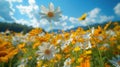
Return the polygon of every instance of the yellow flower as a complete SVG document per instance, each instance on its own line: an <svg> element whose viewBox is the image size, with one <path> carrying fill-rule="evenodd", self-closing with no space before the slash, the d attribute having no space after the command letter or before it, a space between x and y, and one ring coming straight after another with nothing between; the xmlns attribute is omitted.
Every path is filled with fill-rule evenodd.
<svg viewBox="0 0 120 67"><path fill-rule="evenodd" d="M71 33L64 33L64 37L66 41L69 37L71 35L69 34Z"/></svg>
<svg viewBox="0 0 120 67"><path fill-rule="evenodd" d="M10 49L9 52L7 56L9 59L11 58L18 53L18 49L14 49L14 47L11 51Z"/></svg>
<svg viewBox="0 0 120 67"><path fill-rule="evenodd" d="M86 60L79 65L82 67L90 67L90 59L85 59Z"/></svg>
<svg viewBox="0 0 120 67"><path fill-rule="evenodd" d="M36 42L33 46L32 48L34 49L38 47L40 44L40 42Z"/></svg>
<svg viewBox="0 0 120 67"><path fill-rule="evenodd" d="M74 63L75 59L73 56L71 59L71 63Z"/></svg>
<svg viewBox="0 0 120 67"><path fill-rule="evenodd" d="M8 58L6 57L0 57L0 62L7 62L8 60Z"/></svg>
<svg viewBox="0 0 120 67"><path fill-rule="evenodd" d="M116 39L116 37L112 37L111 36L110 41L115 41Z"/></svg>
<svg viewBox="0 0 120 67"><path fill-rule="evenodd" d="M62 56L61 54L56 54L55 57L59 60L61 60Z"/></svg>
<svg viewBox="0 0 120 67"><path fill-rule="evenodd" d="M77 19L80 20L85 20L87 16L87 14L85 13L79 18Z"/></svg>
<svg viewBox="0 0 120 67"><path fill-rule="evenodd" d="M22 48L22 51L25 53L27 53L27 49L26 48Z"/></svg>
<svg viewBox="0 0 120 67"><path fill-rule="evenodd" d="M104 30L105 30L110 26L111 22L111 20L109 23L105 25Z"/></svg>
<svg viewBox="0 0 120 67"><path fill-rule="evenodd" d="M37 66L35 67L42 67L43 61L41 61L41 60L37 62Z"/></svg>
<svg viewBox="0 0 120 67"><path fill-rule="evenodd" d="M98 27L99 28L94 31L94 36L99 36L100 33L101 35L102 31L102 29L99 25Z"/></svg>
<svg viewBox="0 0 120 67"><path fill-rule="evenodd" d="M72 49L72 47L70 46L68 46L64 48L63 52L65 53L69 53Z"/></svg>
<svg viewBox="0 0 120 67"><path fill-rule="evenodd" d="M25 46L24 42L23 44L19 44L17 47L20 49L24 48Z"/></svg>
<svg viewBox="0 0 120 67"><path fill-rule="evenodd" d="M43 67L49 67L48 64L44 64Z"/></svg>
<svg viewBox="0 0 120 67"><path fill-rule="evenodd" d="M80 63L83 61L83 57L80 57L80 59L79 57L77 61Z"/></svg>
<svg viewBox="0 0 120 67"><path fill-rule="evenodd" d="M75 44L77 40L75 39L73 39L72 42L73 46Z"/></svg>
<svg viewBox="0 0 120 67"><path fill-rule="evenodd" d="M58 39L57 38L53 38L51 41L51 43L55 46L59 45L58 44L57 40L58 42Z"/></svg>
<svg viewBox="0 0 120 67"><path fill-rule="evenodd" d="M84 39L82 38L80 38L79 37L78 42L84 42Z"/></svg>
<svg viewBox="0 0 120 67"><path fill-rule="evenodd" d="M8 60L12 58L12 57L18 53L18 49L13 48L15 47L9 46L4 46L3 49L0 50L0 62L8 62ZM3 45L0 45L0 47L1 49Z"/></svg>
<svg viewBox="0 0 120 67"><path fill-rule="evenodd" d="M36 28L34 29L33 29L28 33L32 36L34 36L39 34L43 31L42 30L41 28Z"/></svg>
<svg viewBox="0 0 120 67"><path fill-rule="evenodd" d="M80 50L80 47L78 46L74 48L74 52L75 50L76 52Z"/></svg>
<svg viewBox="0 0 120 67"><path fill-rule="evenodd" d="M91 54L92 54L92 51L90 50L86 51L85 52L86 55Z"/></svg>
<svg viewBox="0 0 120 67"><path fill-rule="evenodd" d="M120 45L118 45L117 48L118 49L120 50Z"/></svg>
<svg viewBox="0 0 120 67"><path fill-rule="evenodd" d="M29 56L28 59L31 60L32 58L32 56Z"/></svg>

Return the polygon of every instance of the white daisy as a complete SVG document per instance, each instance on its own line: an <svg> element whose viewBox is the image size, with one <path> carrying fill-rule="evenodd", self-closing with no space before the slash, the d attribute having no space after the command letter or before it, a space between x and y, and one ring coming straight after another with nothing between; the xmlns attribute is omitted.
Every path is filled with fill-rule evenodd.
<svg viewBox="0 0 120 67"><path fill-rule="evenodd" d="M67 58L64 63L64 66L62 67L71 67L71 59L69 58Z"/></svg>
<svg viewBox="0 0 120 67"><path fill-rule="evenodd" d="M106 34L109 34L111 36L116 36L116 34L113 30L110 30L106 31Z"/></svg>
<svg viewBox="0 0 120 67"><path fill-rule="evenodd" d="M83 35L83 38L86 39L90 39L91 37L91 33L87 33Z"/></svg>
<svg viewBox="0 0 120 67"><path fill-rule="evenodd" d="M25 42L25 40L24 36L13 36L12 39L12 44L15 46L21 43Z"/></svg>
<svg viewBox="0 0 120 67"><path fill-rule="evenodd" d="M67 41L63 41L62 45L61 43L61 48L62 50L68 46L68 44L69 46L72 41L74 39L72 38L68 39Z"/></svg>
<svg viewBox="0 0 120 67"><path fill-rule="evenodd" d="M53 3L50 3L49 6L49 8L46 8L46 7L42 5L41 7L41 11L40 14L42 19L46 19L50 22L52 22L52 20L55 21L59 21L59 19L61 16L61 12L60 7L57 7L55 10L54 7Z"/></svg>
<svg viewBox="0 0 120 67"><path fill-rule="evenodd" d="M39 46L39 50L37 52L38 56L39 55L37 59L38 60L43 59L47 60L45 59L49 60L53 58L55 53L56 53L56 50L54 46L48 43L46 43L44 42L43 44Z"/></svg>
<svg viewBox="0 0 120 67"><path fill-rule="evenodd" d="M26 67L27 62L28 64L28 59L26 58L27 59L22 59L21 63L19 63L21 64L16 67Z"/></svg>
<svg viewBox="0 0 120 67"><path fill-rule="evenodd" d="M115 67L120 67L120 55L117 55L117 58L113 57L112 60L109 60L111 64L112 63Z"/></svg>
<svg viewBox="0 0 120 67"><path fill-rule="evenodd" d="M90 41L86 41L82 43L80 42L78 42L74 45L77 46L78 46L82 49L88 49L92 48L91 42Z"/></svg>

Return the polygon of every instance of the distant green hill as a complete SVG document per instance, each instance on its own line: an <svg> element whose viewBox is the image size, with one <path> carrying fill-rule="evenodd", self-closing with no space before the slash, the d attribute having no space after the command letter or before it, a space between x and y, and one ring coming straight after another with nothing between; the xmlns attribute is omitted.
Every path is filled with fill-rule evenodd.
<svg viewBox="0 0 120 67"><path fill-rule="evenodd" d="M18 24L16 23L12 23L0 22L0 32L3 32L7 30L7 29L11 31L18 32L22 32L26 33L30 31L32 28L33 30L33 27L25 25Z"/></svg>

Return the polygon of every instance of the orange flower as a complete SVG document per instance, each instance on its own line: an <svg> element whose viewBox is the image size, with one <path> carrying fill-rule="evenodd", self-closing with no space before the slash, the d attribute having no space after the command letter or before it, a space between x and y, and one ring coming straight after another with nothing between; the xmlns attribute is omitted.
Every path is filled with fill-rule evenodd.
<svg viewBox="0 0 120 67"><path fill-rule="evenodd" d="M59 60L63 57L62 56L61 54L56 54L56 56Z"/></svg>
<svg viewBox="0 0 120 67"><path fill-rule="evenodd" d="M90 67L90 59L85 59L85 61L83 61L80 65L80 67Z"/></svg>
<svg viewBox="0 0 120 67"><path fill-rule="evenodd" d="M40 44L40 42L36 42L33 46L32 48L34 49L38 47Z"/></svg>
<svg viewBox="0 0 120 67"><path fill-rule="evenodd" d="M34 29L29 32L31 36L34 36L39 34L43 31L42 30L41 28L36 28Z"/></svg>
<svg viewBox="0 0 120 67"><path fill-rule="evenodd" d="M12 58L12 57L18 53L18 49L16 49L13 47L9 47L9 48L5 46L4 45L4 49L0 51L0 62L8 62L8 60ZM1 44L0 46L1 48Z"/></svg>
<svg viewBox="0 0 120 67"><path fill-rule="evenodd" d="M64 48L63 52L65 53L69 53L72 49L72 47L70 46L66 46L68 47Z"/></svg>
<svg viewBox="0 0 120 67"><path fill-rule="evenodd" d="M24 48L25 46L25 44L19 44L18 47L20 49Z"/></svg>
<svg viewBox="0 0 120 67"><path fill-rule="evenodd" d="M110 67L110 65L106 63L105 62L105 67Z"/></svg>
<svg viewBox="0 0 120 67"><path fill-rule="evenodd" d="M115 37L111 37L110 40L111 41L115 41L117 39Z"/></svg>

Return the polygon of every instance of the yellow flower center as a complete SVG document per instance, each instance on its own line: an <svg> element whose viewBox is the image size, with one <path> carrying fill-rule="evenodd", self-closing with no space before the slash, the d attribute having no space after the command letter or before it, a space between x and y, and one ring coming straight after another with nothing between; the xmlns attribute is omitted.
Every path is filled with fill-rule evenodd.
<svg viewBox="0 0 120 67"><path fill-rule="evenodd" d="M48 49L46 49L44 53L47 55L50 55L51 51Z"/></svg>
<svg viewBox="0 0 120 67"><path fill-rule="evenodd" d="M70 65L70 62L65 63L68 65Z"/></svg>
<svg viewBox="0 0 120 67"><path fill-rule="evenodd" d="M52 12L48 12L47 16L51 18L52 17L54 16L54 13Z"/></svg>

